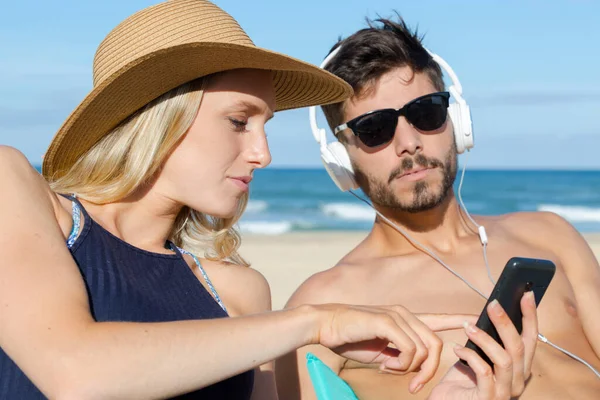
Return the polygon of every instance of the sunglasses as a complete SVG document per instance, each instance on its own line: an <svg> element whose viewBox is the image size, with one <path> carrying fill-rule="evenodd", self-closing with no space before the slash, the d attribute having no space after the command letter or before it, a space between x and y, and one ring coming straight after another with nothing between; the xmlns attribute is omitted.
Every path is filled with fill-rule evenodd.
<svg viewBox="0 0 600 400"><path fill-rule="evenodd" d="M404 116L408 122L420 131L434 131L442 127L446 121L450 95L449 92L436 92L419 97L407 103L401 109L382 109L369 112L359 116L339 126L334 129L334 136L346 129L351 129L354 134L368 147L376 147L390 142L394 136L398 122L399 117Z"/></svg>

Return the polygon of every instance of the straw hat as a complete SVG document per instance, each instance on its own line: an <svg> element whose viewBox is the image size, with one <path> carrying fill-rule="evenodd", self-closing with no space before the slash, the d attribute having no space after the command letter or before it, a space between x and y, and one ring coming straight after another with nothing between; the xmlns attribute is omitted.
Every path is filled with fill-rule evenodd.
<svg viewBox="0 0 600 400"><path fill-rule="evenodd" d="M179 85L203 76L222 71L241 68L273 70L276 95L276 111L343 101L352 95L352 88L341 79L317 67L285 55L257 47L234 19L220 8L206 0L171 0L147 8L130 16L109 33L97 49L93 65L93 89L68 117L53 139L44 157L42 169L44 177L55 178L62 176L76 161L80 156L122 121L149 102Z"/></svg>

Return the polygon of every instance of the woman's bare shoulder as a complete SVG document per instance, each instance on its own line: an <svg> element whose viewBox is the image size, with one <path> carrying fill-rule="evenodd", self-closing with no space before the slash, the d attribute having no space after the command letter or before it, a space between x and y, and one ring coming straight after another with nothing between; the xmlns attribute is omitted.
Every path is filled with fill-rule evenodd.
<svg viewBox="0 0 600 400"><path fill-rule="evenodd" d="M242 266L228 262L222 261L213 261L203 259L201 262L207 274L211 280L220 296L230 312L236 315L247 315L271 310L271 293L269 284L264 275L257 270L250 267Z"/></svg>
<svg viewBox="0 0 600 400"><path fill-rule="evenodd" d="M0 196L0 207L4 208L8 207L12 208L15 203L15 199L22 199L20 203L29 205L33 204L41 211L51 211L55 216L60 225L62 230L70 230L71 218L69 210L70 204L69 200L53 192L48 183L43 177L31 164L24 154L19 150L9 146L0 145Z"/></svg>

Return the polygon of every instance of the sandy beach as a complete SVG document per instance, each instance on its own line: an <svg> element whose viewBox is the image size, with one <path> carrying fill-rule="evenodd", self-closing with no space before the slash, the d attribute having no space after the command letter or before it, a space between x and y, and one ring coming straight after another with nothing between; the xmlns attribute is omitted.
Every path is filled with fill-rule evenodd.
<svg viewBox="0 0 600 400"><path fill-rule="evenodd" d="M307 278L313 274L331 267L366 236L367 232L297 232L278 235L243 235L241 254L258 270L264 275L271 285L273 310L281 309L294 290ZM583 234L596 255L600 260L600 233Z"/></svg>

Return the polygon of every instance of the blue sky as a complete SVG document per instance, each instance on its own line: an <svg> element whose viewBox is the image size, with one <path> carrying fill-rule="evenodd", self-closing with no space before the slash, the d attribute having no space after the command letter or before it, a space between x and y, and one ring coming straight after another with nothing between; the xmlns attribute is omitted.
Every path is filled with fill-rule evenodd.
<svg viewBox="0 0 600 400"><path fill-rule="evenodd" d="M600 168L600 79L599 74L600 2L591 0L486 1L314 0L291 1L277 0L215 0L217 4L235 17L257 45L285 53L318 65L339 36L344 37L365 26L365 17L390 16L396 9L409 24L425 34L425 45L448 61L460 78L465 97L472 107L476 144L470 155L469 165L480 168ZM93 56L99 43L114 26L130 14L159 1L133 0L76 1L72 0L34 1L22 0L3 4L0 26L0 143L18 147L34 164L38 164L55 131L91 88ZM273 155L273 166L320 167L319 153L310 131L307 109L281 112L267 127Z"/></svg>

